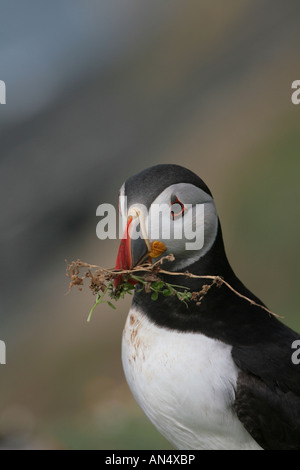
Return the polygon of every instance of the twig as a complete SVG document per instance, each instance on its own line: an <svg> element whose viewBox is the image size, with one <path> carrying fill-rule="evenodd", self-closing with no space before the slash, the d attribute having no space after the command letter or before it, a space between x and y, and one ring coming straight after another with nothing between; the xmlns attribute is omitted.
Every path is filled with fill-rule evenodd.
<svg viewBox="0 0 300 470"><path fill-rule="evenodd" d="M94 268L98 270L100 278L99 284L103 293L100 298L98 297L94 307L99 303L101 303L105 293L107 292L107 288L103 288L103 279L112 281L111 280L125 275L128 279L132 275L136 280L140 280L134 275L139 272L148 273L156 273L165 274L173 276L183 276L196 279L209 279L214 281L206 290L199 292L199 294L203 294L201 299L213 284L215 284L219 287L223 284L235 294L247 301L252 305L256 306L264 310L268 313L279 318L283 318L283 317L271 311L266 307L258 303L237 291L226 281L220 275L199 275L193 274L187 271L185 272L180 272L168 271L160 268L160 267L164 260L172 261L176 258L171 254L163 257L153 264L148 263L140 265L128 270L117 270L113 268L110 269L82 262L78 260L70 265L67 262L67 274L72 280L70 287L74 285L81 286L83 283L83 278L79 278L78 274L80 267ZM96 273L93 275L88 271L84 277L89 277L91 278L96 277ZM185 288L182 286L171 285L174 287L178 287ZM72 274L68 274L68 269L69 271Z"/></svg>

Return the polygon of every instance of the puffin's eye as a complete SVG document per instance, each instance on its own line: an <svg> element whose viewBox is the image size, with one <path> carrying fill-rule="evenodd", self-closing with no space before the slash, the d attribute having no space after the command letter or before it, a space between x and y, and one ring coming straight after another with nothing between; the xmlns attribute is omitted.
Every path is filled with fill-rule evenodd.
<svg viewBox="0 0 300 470"><path fill-rule="evenodd" d="M183 214L185 210L184 204L176 197L178 196L172 196L171 201L171 215L173 219L173 220Z"/></svg>

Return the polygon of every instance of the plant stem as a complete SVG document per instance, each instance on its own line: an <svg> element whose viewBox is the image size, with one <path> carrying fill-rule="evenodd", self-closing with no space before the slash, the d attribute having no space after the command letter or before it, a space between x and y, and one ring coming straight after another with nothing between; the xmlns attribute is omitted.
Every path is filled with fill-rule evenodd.
<svg viewBox="0 0 300 470"><path fill-rule="evenodd" d="M112 282L110 282L105 289L101 295L100 297L98 293L95 303L91 309L88 316L87 321L88 322L90 322L90 320L94 310L95 310L96 306L100 304L101 303L103 303L108 302L102 300L106 294L108 290L112 285Z"/></svg>

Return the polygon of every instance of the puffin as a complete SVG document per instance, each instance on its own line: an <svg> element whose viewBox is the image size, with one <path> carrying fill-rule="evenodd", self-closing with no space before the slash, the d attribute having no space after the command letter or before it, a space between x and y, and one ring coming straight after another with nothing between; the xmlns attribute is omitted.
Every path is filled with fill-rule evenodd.
<svg viewBox="0 0 300 470"><path fill-rule="evenodd" d="M204 292L209 281L204 276L218 276L230 285L232 290L225 283L213 284L200 301L181 302L176 295L166 296L160 293L154 301L150 293L138 283L134 286L134 296L124 327L122 339L122 365L127 382L136 401L156 428L177 450L300 450L300 365L292 360L294 342L299 341L300 336L269 311L263 303L238 278L231 267L225 252L220 222L212 194L202 179L189 169L176 164L159 164L146 169L127 179L119 191L119 209L125 230L116 259L116 269L129 270L147 261L155 263L160 260L163 272L158 275L165 283L178 284L189 292ZM203 235L200 243L191 243L191 237L186 238L184 230L178 231L178 227L184 227L184 223ZM164 245L164 252L150 257L151 247L154 240ZM161 204L164 208L159 217L152 208ZM171 230L167 234L160 228L167 221ZM202 208L202 217L197 217L196 207ZM115 281L115 290L121 282L121 277ZM177 273L175 282L172 272ZM150 238L154 232L155 240Z"/></svg>

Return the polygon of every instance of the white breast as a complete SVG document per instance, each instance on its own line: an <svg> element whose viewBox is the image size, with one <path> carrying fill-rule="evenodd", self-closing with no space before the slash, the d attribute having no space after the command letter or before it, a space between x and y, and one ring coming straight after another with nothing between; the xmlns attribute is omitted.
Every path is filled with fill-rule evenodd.
<svg viewBox="0 0 300 470"><path fill-rule="evenodd" d="M211 339L199 333L183 333L159 327L150 321L145 314L131 307L124 330L122 345L122 358L125 375L130 388L136 400L148 417L162 434L178 449L260 449L232 411L238 371L231 357L231 347L217 340Z"/></svg>

